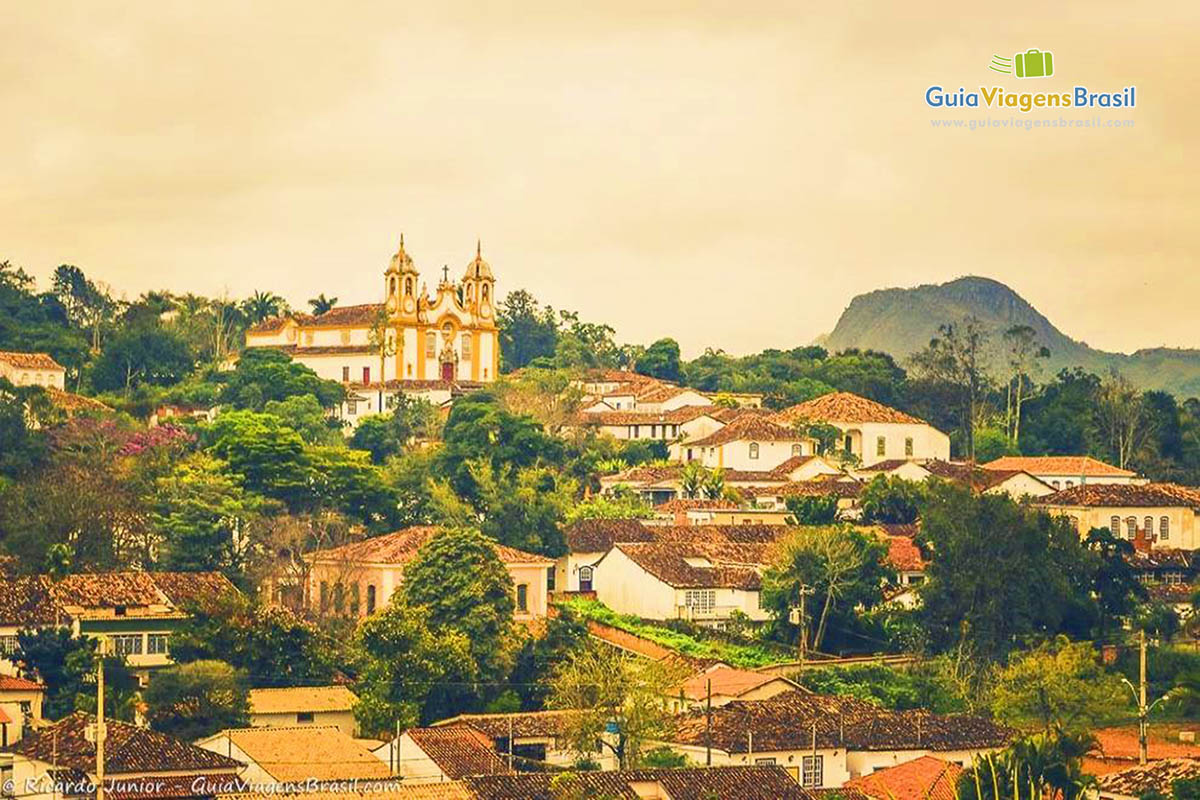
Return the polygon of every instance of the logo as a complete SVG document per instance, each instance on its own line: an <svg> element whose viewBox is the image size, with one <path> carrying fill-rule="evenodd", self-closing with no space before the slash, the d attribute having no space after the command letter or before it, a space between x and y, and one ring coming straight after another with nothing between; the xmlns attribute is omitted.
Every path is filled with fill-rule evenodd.
<svg viewBox="0 0 1200 800"><path fill-rule="evenodd" d="M1038 78L1049 77L1054 74L1053 54L1049 51L1040 51L1036 49L1030 49L1023 53L1017 53L1012 59L994 54L988 68L993 71L1005 74L1014 74L1018 78Z"/></svg>

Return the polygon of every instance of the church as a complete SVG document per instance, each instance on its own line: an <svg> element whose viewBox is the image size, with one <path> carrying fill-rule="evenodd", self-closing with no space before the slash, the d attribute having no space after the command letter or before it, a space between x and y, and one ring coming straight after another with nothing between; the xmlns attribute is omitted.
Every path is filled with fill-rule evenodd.
<svg viewBox="0 0 1200 800"><path fill-rule="evenodd" d="M495 281L491 267L482 257L480 243L459 281L452 281L445 267L433 297L420 276L401 236L399 247L383 274L383 303L335 307L319 315L293 314L265 320L246 331L246 347L269 347L288 353L294 360L307 366L323 378L339 381L347 387L348 399L342 416L353 424L358 417L386 410L397 393L423 396L438 405L449 400L453 393L495 380L499 367L499 342L495 314Z"/></svg>

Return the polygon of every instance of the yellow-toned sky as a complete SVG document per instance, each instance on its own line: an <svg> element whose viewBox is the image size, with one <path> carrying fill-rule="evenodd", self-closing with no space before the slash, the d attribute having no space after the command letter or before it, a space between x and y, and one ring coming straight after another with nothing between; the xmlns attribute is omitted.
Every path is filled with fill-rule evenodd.
<svg viewBox="0 0 1200 800"><path fill-rule="evenodd" d="M481 236L503 291L524 286L545 302L614 324L623 341L675 336L690 354L710 345L736 352L801 344L830 329L852 296L878 287L938 282L964 274L989 275L1014 287L1069 334L1106 349L1197 345L1200 310L1197 67L1200 2L837 2L604 3L36 2L4 1L0 27L0 254L44 279L58 263L74 263L131 297L149 288L239 295L270 288L298 305L321 291L351 303L377 300L383 270L401 232L430 281L444 262L459 274ZM1137 87L1137 109L1102 115L1136 121L1122 129L934 129L931 118L1013 119L1011 111L935 112L923 100L929 84L1051 91ZM1054 51L1056 76L1023 81L986 70L992 54L1009 55L1033 47Z"/></svg>

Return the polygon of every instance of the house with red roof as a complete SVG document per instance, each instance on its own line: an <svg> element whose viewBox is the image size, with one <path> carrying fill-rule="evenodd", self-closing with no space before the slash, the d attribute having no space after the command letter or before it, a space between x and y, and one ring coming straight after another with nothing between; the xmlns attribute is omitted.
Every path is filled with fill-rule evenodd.
<svg viewBox="0 0 1200 800"><path fill-rule="evenodd" d="M963 772L963 766L931 755L925 755L898 765L884 768L848 781L844 787L873 800L956 800L959 796L956 783Z"/></svg>
<svg viewBox="0 0 1200 800"><path fill-rule="evenodd" d="M672 711L676 713L704 708L711 702L712 708L720 707L735 701L767 700L789 692L805 692L809 691L781 675L736 668L723 663L715 663L696 671L676 687L669 700Z"/></svg>
<svg viewBox="0 0 1200 800"><path fill-rule="evenodd" d="M1093 528L1107 528L1116 536L1133 541L1136 547L1165 548L1200 549L1200 527L1197 523L1197 515L1200 511L1200 488L1168 483L1110 483L1094 484L1089 482L1040 498L1035 504L1051 513L1067 517L1077 529L1080 536L1085 538Z"/></svg>
<svg viewBox="0 0 1200 800"><path fill-rule="evenodd" d="M26 729L42 719L42 705L45 688L42 684L16 676L0 675L0 749L20 741Z"/></svg>
<svg viewBox="0 0 1200 800"><path fill-rule="evenodd" d="M365 617L384 607L401 584L406 564L413 560L424 544L443 532L438 526L415 526L386 534L367 538L337 547L311 552L304 557L309 567L303 601L310 612L354 617ZM546 616L548 589L555 567L554 559L493 543L494 548L513 580L516 618L520 620Z"/></svg>
<svg viewBox="0 0 1200 800"><path fill-rule="evenodd" d="M4 379L16 386L36 386L63 391L65 387L65 368L56 362L50 355L43 353L0 351L0 379Z"/></svg>
<svg viewBox="0 0 1200 800"><path fill-rule="evenodd" d="M890 459L922 460L933 459L949 460L950 441L948 436L921 419L869 399L847 392L833 392L779 411L770 417L771 422L790 427L806 423L826 423L839 429L842 433L839 449L858 458L864 467Z"/></svg>
<svg viewBox="0 0 1200 800"><path fill-rule="evenodd" d="M1085 485L1116 484L1128 485L1148 482L1132 471L1109 464L1088 456L1005 456L982 465L985 470L1018 470L1026 472L1046 483L1056 490Z"/></svg>

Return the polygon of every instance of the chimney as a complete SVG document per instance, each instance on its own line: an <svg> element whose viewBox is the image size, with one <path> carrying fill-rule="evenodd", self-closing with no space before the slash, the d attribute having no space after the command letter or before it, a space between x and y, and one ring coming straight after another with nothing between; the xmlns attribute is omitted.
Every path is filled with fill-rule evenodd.
<svg viewBox="0 0 1200 800"><path fill-rule="evenodd" d="M1135 535L1132 543L1136 552L1141 553L1150 553L1154 537L1152 531L1141 528L1135 528Z"/></svg>

